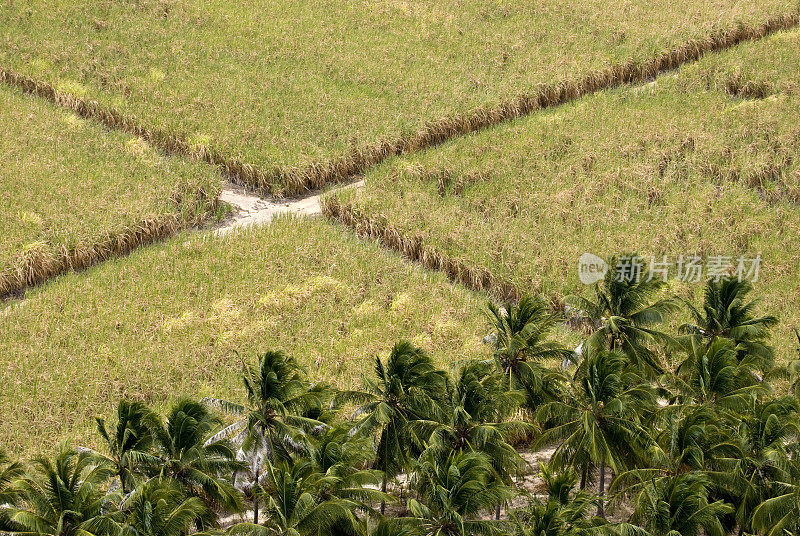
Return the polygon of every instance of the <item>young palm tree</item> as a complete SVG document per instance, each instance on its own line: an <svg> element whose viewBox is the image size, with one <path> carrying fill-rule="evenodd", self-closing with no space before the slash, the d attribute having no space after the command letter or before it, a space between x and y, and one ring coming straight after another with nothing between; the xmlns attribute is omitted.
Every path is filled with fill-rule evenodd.
<svg viewBox="0 0 800 536"><path fill-rule="evenodd" d="M120 536L182 536L189 533L192 526L208 513L202 500L196 497L186 497L180 487L170 480L153 479L143 483L133 491L131 495L125 498L119 508L125 523Z"/></svg>
<svg viewBox="0 0 800 536"><path fill-rule="evenodd" d="M88 451L79 452L62 445L53 461L43 457L37 458L33 461L34 473L29 477L23 478L16 484L18 495L15 506L8 508L8 518L14 533L20 534L64 536L98 536L117 533L119 527L112 515L104 513L113 510L111 503L114 496L106 495L103 487L113 475L113 468L97 462L97 457Z"/></svg>
<svg viewBox="0 0 800 536"><path fill-rule="evenodd" d="M759 400L753 399L749 408L740 414L738 425L733 434L739 450L727 459L719 461L715 481L719 482L726 495L736 508L736 519L742 529L750 530L754 509L770 496L772 481L783 479L786 473L783 469L784 461L790 457L789 446L796 445L800 432L798 421L798 401L792 397L781 397L773 399Z"/></svg>
<svg viewBox="0 0 800 536"><path fill-rule="evenodd" d="M549 335L562 318L551 312L543 299L526 296L521 299L518 305L506 303L502 309L489 302L487 306L489 319L493 329L494 358L498 369L508 376L509 389L523 389L527 394L527 406L533 410L541 403L559 398L563 376L544 364L549 360L557 360L561 362L574 359L573 352L547 340Z"/></svg>
<svg viewBox="0 0 800 536"><path fill-rule="evenodd" d="M428 355L422 350L403 340L394 346L385 365L378 357L376 361L376 381L365 378L367 392L347 392L340 396L364 403L355 411L354 418L363 417L356 427L356 431L372 433L377 430L379 434L376 452L375 467L383 472L382 492L386 492L386 482L409 464L412 443L421 443L420 439L412 440L412 431L408 423L418 420L440 421L442 414L441 405L446 392L446 374L436 368ZM385 509L385 504L381 504L381 514Z"/></svg>
<svg viewBox="0 0 800 536"><path fill-rule="evenodd" d="M516 526L515 536L579 536L599 533L598 529L604 522L599 518L593 518L589 512L595 504L597 498L582 490L574 492L578 479L577 474L570 468L560 473L554 472L548 465L540 464L541 476L547 490L547 500L534 499L525 507L517 510L510 515Z"/></svg>
<svg viewBox="0 0 800 536"><path fill-rule="evenodd" d="M236 460L234 451L229 443L221 440L208 443L207 441L213 430L219 427L221 421L210 413L205 405L193 400L184 399L177 402L170 410L164 423L160 423L152 430L160 464L149 468L149 474L154 477L174 479L182 488L187 496L201 498L209 512L217 509L229 512L241 511L241 498L239 493L223 475L228 475L245 468L244 464ZM216 516L211 514L203 517L200 526L216 526Z"/></svg>
<svg viewBox="0 0 800 536"><path fill-rule="evenodd" d="M305 444L305 430L323 425L318 420L309 418L304 415L309 409L321 407L322 392L312 389L306 380L304 371L294 359L278 351L268 351L260 357L258 367L244 366L243 381L247 397L247 406L213 398L205 398L202 402L219 408L225 412L243 417L206 440L208 443L234 437L236 442L241 443L242 455L247 459L250 479L245 491L253 501L253 523L258 524L259 505L256 498L265 459L274 460L278 457L288 459L291 452L297 450L298 446Z"/></svg>
<svg viewBox="0 0 800 536"><path fill-rule="evenodd" d="M0 450L0 531L12 531L12 526L8 518L8 506L14 504L18 495L14 488L14 484L18 479L24 475L24 468L20 463L12 462L4 450Z"/></svg>
<svg viewBox="0 0 800 536"><path fill-rule="evenodd" d="M670 536L676 534L683 536L698 536L704 534L711 536L726 536L720 519L734 510L722 501L709 502L709 489L711 485L706 476L700 472L691 472L674 476L654 479L642 486L635 500L635 512L630 520L654 536Z"/></svg>
<svg viewBox="0 0 800 536"><path fill-rule="evenodd" d="M615 270L608 270L604 279L595 285L595 297L593 301L580 296L567 296L564 301L574 308L598 327L586 342L586 352L611 351L622 351L642 373L663 372L663 366L648 345L654 342L673 343L672 339L665 334L652 328L666 321L668 315L677 309L676 303L672 299L658 298L665 285L662 280L645 278L630 281L618 278ZM616 259L612 258L609 266L616 266Z"/></svg>
<svg viewBox="0 0 800 536"><path fill-rule="evenodd" d="M421 532L413 525L408 523L404 523L399 519L381 518L374 527L368 527L368 532L369 536L421 536Z"/></svg>
<svg viewBox="0 0 800 536"><path fill-rule="evenodd" d="M694 470L707 470L712 467L717 459L737 455L740 451L727 432L725 419L718 414L713 407L689 405L685 407L676 407L680 411L670 413L661 426L657 441L669 461L665 467L649 469L653 473L678 474ZM640 475L649 470L637 470Z"/></svg>
<svg viewBox="0 0 800 536"><path fill-rule="evenodd" d="M140 471L143 464L152 464L156 461L149 451L153 443L151 430L158 418L147 406L141 403L121 400L117 408L117 419L109 431L104 419L100 417L96 418L98 432L104 441L108 452L106 459L109 465L114 468L115 476L119 478L122 492L125 495L135 487L135 473Z"/></svg>
<svg viewBox="0 0 800 536"><path fill-rule="evenodd" d="M263 526L245 522L234 526L227 532L232 535L297 536L319 536L330 533L333 527L344 528L345 532L353 533L359 531L362 524L353 513L359 506L349 500L337 498L321 499L319 492L320 476L314 469L313 463L306 459L290 460L280 459L273 462L267 460L265 468L265 482L261 491L266 517Z"/></svg>
<svg viewBox="0 0 800 536"><path fill-rule="evenodd" d="M312 442L308 458L312 465L315 474L309 480L316 490L316 497L321 500L339 500L348 502L353 509L374 514L372 505L387 501L390 497L376 489L381 482L381 472L364 468L374 456L373 438L352 434L352 429L344 426L328 427L322 436Z"/></svg>
<svg viewBox="0 0 800 536"><path fill-rule="evenodd" d="M512 491L495 477L491 461L482 453L453 451L445 457L429 449L421 457L413 478L413 486L417 491L419 500L409 499L408 506L418 527L427 536L469 536L477 534L500 534L505 524L500 522L480 519L480 513L490 511L514 497Z"/></svg>
<svg viewBox="0 0 800 536"><path fill-rule="evenodd" d="M756 507L752 515L752 526L755 531L766 536L780 536L800 533L800 460L795 458L781 460L781 476L773 481L774 493L771 497L767 498Z"/></svg>
<svg viewBox="0 0 800 536"><path fill-rule="evenodd" d="M718 281L711 280L707 283L704 294L704 301L702 312L686 301L694 322L682 325L679 330L684 333L701 338L709 345L715 338L726 338L732 340L737 349L740 361L746 359L762 370L769 370L774 360L774 349L767 344L771 328L778 323L775 316L755 316L756 301L745 301L752 288L751 282L725 278Z"/></svg>
<svg viewBox="0 0 800 536"><path fill-rule="evenodd" d="M683 342L687 357L678 367L675 375L672 379L677 391L675 402L682 404L713 405L722 410L730 411L743 410L751 399L767 391L768 387L753 372L748 365L737 358L737 349L731 340L722 338L716 339L705 345L693 338Z"/></svg>
<svg viewBox="0 0 800 536"><path fill-rule="evenodd" d="M652 389L642 383L640 377L628 368L628 363L624 356L617 352L599 352L587 355L578 372L572 393L563 401L551 402L540 407L536 416L540 422L556 422L555 426L545 431L538 442L540 445L561 441L550 460L554 467L563 468L579 465L589 460L600 467L598 516L604 516L603 504L606 466L610 467L618 474L633 466L643 464L655 443L649 432L641 425L640 416L643 412L653 410L655 400Z"/></svg>

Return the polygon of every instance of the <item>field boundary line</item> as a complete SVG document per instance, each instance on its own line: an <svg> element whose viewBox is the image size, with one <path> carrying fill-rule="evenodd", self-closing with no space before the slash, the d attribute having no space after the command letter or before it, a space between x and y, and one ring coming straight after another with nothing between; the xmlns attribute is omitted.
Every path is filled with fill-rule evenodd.
<svg viewBox="0 0 800 536"><path fill-rule="evenodd" d="M426 244L420 235L409 235L390 224L385 216L369 217L351 203L344 202L326 195L321 201L322 214L330 220L342 224L361 238L375 240L389 249L399 253L410 260L418 263L429 269L443 272L451 281L459 283L472 290L487 293L502 300L518 301L523 294L513 282L499 278L486 269L469 266L462 261L447 256L434 247Z"/></svg>
<svg viewBox="0 0 800 536"><path fill-rule="evenodd" d="M645 82L664 72L671 71L708 53L727 49L745 41L763 38L775 32L792 28L800 24L800 12L773 15L758 25L739 23L730 27L715 30L705 38L695 38L644 61L631 60L587 73L577 79L539 85L534 91L506 100L498 105L478 107L469 111L429 122L414 134L383 140L353 148L347 155L303 166L257 166L223 154L214 148L189 142L185 135L146 127L136 119L117 110L57 89L52 85L0 67L0 81L70 109L80 116L96 120L110 128L122 130L140 137L164 151L203 161L222 169L231 181L261 194L287 197L296 196L310 190L318 190L332 183L343 182L390 157L433 147L453 138L531 114L535 111L564 104L592 93L626 84Z"/></svg>
<svg viewBox="0 0 800 536"><path fill-rule="evenodd" d="M175 235L180 231L202 224L206 218L216 207L219 201L215 199L208 204L205 213L193 218L184 218L177 213L145 218L118 231L105 231L99 239L84 239L69 247L64 245L54 247L46 242L39 242L28 250L18 253L14 261L0 272L0 301L22 295L25 290L72 271L80 271L113 258L126 255L143 246L152 244Z"/></svg>
<svg viewBox="0 0 800 536"><path fill-rule="evenodd" d="M117 130L139 137L165 153L202 161L222 169L228 179L235 183L261 191L268 192L267 187L280 177L280 168L276 167L268 172L254 166L226 156L211 148L189 142L185 135L172 133L163 130L148 128L132 116L124 114L117 109L103 105L93 100L88 100L58 89L50 83L41 81L0 66L0 81L25 93L42 98L71 111L83 118L97 121L110 129Z"/></svg>

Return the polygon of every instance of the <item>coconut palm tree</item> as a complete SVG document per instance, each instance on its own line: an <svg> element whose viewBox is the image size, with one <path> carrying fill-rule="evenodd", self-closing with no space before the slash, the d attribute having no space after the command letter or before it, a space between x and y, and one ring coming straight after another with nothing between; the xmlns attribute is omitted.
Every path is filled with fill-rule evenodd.
<svg viewBox="0 0 800 536"><path fill-rule="evenodd" d="M19 534L65 536L98 536L118 533L119 527L112 514L106 512L113 512L113 495L107 495L104 488L114 473L114 468L98 462L97 456L88 451L78 452L62 444L53 460L43 457L36 458L33 463L33 474L18 481L15 486L18 494L15 506L8 508L7 519L11 523L12 533Z"/></svg>
<svg viewBox="0 0 800 536"><path fill-rule="evenodd" d="M262 525L250 523L241 523L230 528L228 534L235 535L304 536L319 536L330 533L333 526L347 533L357 533L363 525L354 512L360 506L356 503L337 497L322 499L320 495L320 475L315 471L313 463L307 459L279 459L274 462L268 460L265 464L264 483L262 487L260 500L264 505L266 517Z"/></svg>
<svg viewBox="0 0 800 536"><path fill-rule="evenodd" d="M598 528L605 523L602 519L591 516L590 511L596 502L596 498L583 490L574 492L579 476L570 468L559 473L546 464L540 464L540 475L547 491L548 496L545 501L534 497L526 507L513 511L511 517L515 525L515 535L520 536L574 536L598 533Z"/></svg>
<svg viewBox="0 0 800 536"><path fill-rule="evenodd" d="M444 457L430 449L423 453L415 470L412 485L417 491L419 499L409 499L408 506L420 531L427 536L465 536L479 534L500 534L505 526L502 522L480 519L480 513L492 511L497 506L513 498L512 490L497 479L490 460L483 453L453 451Z"/></svg>
<svg viewBox="0 0 800 536"><path fill-rule="evenodd" d="M752 513L752 527L757 533L767 536L774 536L794 534L800 533L800 460L793 458L781 460L780 476L771 483L773 494L758 505Z"/></svg>
<svg viewBox="0 0 800 536"><path fill-rule="evenodd" d="M376 358L376 380L365 378L366 392L344 392L339 396L363 403L354 414L354 418L361 418L354 431L361 433L378 432L378 443L376 448L375 467L383 472L382 492L386 492L387 480L409 465L412 443L421 444L421 438L412 438L412 431L409 423L417 420L440 421L443 414L441 407L447 388L446 374L436 368L428 355L404 340L395 344L386 363ZM385 504L381 504L381 514L385 509Z"/></svg>
<svg viewBox="0 0 800 536"><path fill-rule="evenodd" d="M547 361L556 360L561 362L575 358L573 352L547 340L548 336L560 321L562 317L553 313L542 299L524 296L517 305L508 302L501 308L491 303L487 304L489 320L493 330L491 337L493 341L494 357L498 369L508 376L509 389L522 389L527 395L527 406L533 410L541 403L559 398L563 375L547 366Z"/></svg>
<svg viewBox="0 0 800 536"><path fill-rule="evenodd" d="M710 502L709 491L711 484L706 476L701 472L691 472L668 477L653 479L642 486L634 502L635 508L631 521L653 536L669 536L677 534L684 536L697 536L704 534L711 536L725 536L726 532L720 519L733 511L732 507L722 501Z"/></svg>
<svg viewBox="0 0 800 536"><path fill-rule="evenodd" d="M14 484L18 479L24 475L24 468L20 463L11 461L5 451L0 450L0 531L10 531L12 526L8 519L8 506L14 504L18 496L18 494L14 488Z"/></svg>
<svg viewBox="0 0 800 536"><path fill-rule="evenodd" d="M790 361L787 367L792 384L790 386L789 391L795 394L800 394L800 330L794 327L794 332L798 345L795 349L796 354L796 358Z"/></svg>
<svg viewBox="0 0 800 536"><path fill-rule="evenodd" d="M654 407L655 401L653 390L642 382L638 374L629 367L627 360L620 352L601 352L587 355L578 371L572 391L565 400L550 402L540 407L535 417L541 422L554 422L555 426L545 431L538 441L539 445L560 442L551 459L551 463L558 468L581 465L589 461L599 466L600 472L598 495L598 516L604 516L603 501L606 467L610 467L618 474L631 467L643 465L652 451L655 442L647 429L641 425L640 415Z"/></svg>
<svg viewBox="0 0 800 536"><path fill-rule="evenodd" d="M236 460L233 448L226 440L207 442L211 434L221 423L218 417L212 415L204 404L190 399L182 399L175 403L168 413L165 422L159 422L152 430L158 458L158 465L149 467L148 472L152 477L174 479L188 496L201 498L208 511L221 510L228 512L241 511L241 495L224 476L245 469L244 463ZM210 514L202 518L199 527L211 527L216 525L216 515Z"/></svg>
<svg viewBox="0 0 800 536"><path fill-rule="evenodd" d="M100 417L96 418L98 431L106 446L108 454L105 458L110 466L114 468L115 476L119 478L122 493L126 494L135 487L135 473L140 471L142 465L158 463L149 451L153 443L151 429L158 421L158 417L145 405L141 403L122 400L118 404L116 421L109 430L104 419Z"/></svg>
<svg viewBox="0 0 800 536"><path fill-rule="evenodd" d="M774 359L774 350L768 343L771 328L777 324L777 318L771 315L755 316L757 301L747 301L747 296L752 290L752 284L746 280L740 281L734 278L723 278L718 281L710 280L705 287L702 311L697 309L691 303L685 302L694 323L686 323L679 328L680 332L700 338L708 345L716 338L726 338L734 341L740 361L746 359L755 366L766 371L772 366Z"/></svg>
<svg viewBox="0 0 800 536"><path fill-rule="evenodd" d="M603 280L594 285L595 297L591 300L577 295L567 296L564 301L576 310L580 316L588 319L596 328L586 342L586 352L597 352L602 350L623 352L643 374L663 372L663 366L649 345L656 342L671 344L675 342L664 333L653 328L666 321L668 315L677 309L675 300L659 297L666 284L662 280L645 278L629 280L625 278L618 278L615 270L608 270ZM618 260L612 258L609 266L616 266Z"/></svg>
<svg viewBox="0 0 800 536"><path fill-rule="evenodd" d="M303 447L306 441L305 430L323 426L321 422L303 415L313 408L320 408L325 393L313 388L305 379L305 372L295 359L279 351L268 351L259 357L258 367L244 365L242 377L247 397L247 404L243 405L215 398L206 398L201 401L227 413L241 417L237 421L210 437L206 442L212 442L233 437L234 441L241 444L241 455L248 463L249 479L244 491L253 502L253 523L258 524L259 507L257 497L264 460L274 460L278 457L288 459L291 452Z"/></svg>
<svg viewBox="0 0 800 536"><path fill-rule="evenodd" d="M186 497L180 487L172 480L152 479L138 486L130 496L126 497L119 507L124 525L120 536L182 536L189 533L192 526L208 513L202 500L196 497Z"/></svg>
<svg viewBox="0 0 800 536"><path fill-rule="evenodd" d="M487 455L490 460L498 478L509 486L512 482L512 474L521 472L526 463L509 442L515 437L524 437L532 431L532 425L514 419L513 415L524 401L524 394L520 391L508 390L504 377L495 373L490 363L470 362L460 368L453 382L448 382L448 395L445 403L443 423L420 420L411 425L420 432L416 435L427 439L426 443L442 455L452 451L481 452ZM499 504L497 514L499 520Z"/></svg>

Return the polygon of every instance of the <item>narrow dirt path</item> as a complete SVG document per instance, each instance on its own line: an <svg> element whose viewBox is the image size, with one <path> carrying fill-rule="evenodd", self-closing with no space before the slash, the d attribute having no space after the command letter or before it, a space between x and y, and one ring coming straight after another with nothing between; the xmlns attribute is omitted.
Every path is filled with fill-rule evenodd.
<svg viewBox="0 0 800 536"><path fill-rule="evenodd" d="M220 199L234 207L235 211L233 215L214 229L214 234L223 235L235 229L267 224L278 214L290 214L298 216L314 216L321 215L320 197L322 192L312 193L306 196L290 199L273 199L260 197L243 188L229 183L225 183ZM332 191L350 188L361 188L365 181L360 180L353 183L347 184L331 190Z"/></svg>

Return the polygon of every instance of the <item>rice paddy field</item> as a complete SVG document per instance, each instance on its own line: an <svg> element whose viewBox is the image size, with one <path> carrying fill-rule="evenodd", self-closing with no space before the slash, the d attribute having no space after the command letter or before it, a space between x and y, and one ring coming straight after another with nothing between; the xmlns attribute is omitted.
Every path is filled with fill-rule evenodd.
<svg viewBox="0 0 800 536"><path fill-rule="evenodd" d="M140 139L108 130L49 104L5 86L0 86L0 197L0 273L21 269L31 257L48 258L60 251L91 250L93 244L106 237L119 235L147 220L154 220L166 216L176 216L176 222L194 222L218 215L216 204L222 181L209 167L198 163L163 156Z"/></svg>
<svg viewBox="0 0 800 536"><path fill-rule="evenodd" d="M545 83L575 78L613 63L645 59L662 50L740 23L759 24L772 15L797 11L796 0L702 0L688 5L647 0L624 0L609 8L606 2L521 1L481 0L474 2L337 1L333 0L290 2L164 0L75 2L68 0L9 0L0 7L0 66L54 85L60 91L118 110L149 128L174 134L199 151L217 151L263 170L303 167L347 156L354 148L415 132L431 121L479 106L495 104ZM271 175L280 183L281 173Z"/></svg>
<svg viewBox="0 0 800 536"><path fill-rule="evenodd" d="M708 40L717 30L760 25L777 14L799 14L797 0L701 0L688 5L647 0L599 1L298 1L148 0L126 1L7 0L0 5L0 270L7 274L64 251L81 252L148 222L170 217L181 223L215 223L230 210L217 201L231 170L216 164L228 157L270 178L269 191L287 193L287 170L317 169L384 141L413 137L441 118L458 117L609 66L642 62L693 39ZM800 30L790 30L740 44L642 83L603 91L416 152L364 164L364 187L332 192L326 197L389 224L456 261L511 282L522 293L541 293L557 303L567 294L586 291L577 276L577 256L586 251L604 256L636 251L643 255L762 255L763 263L755 289L764 309L782 319L775 341L783 361L792 354L792 327L798 326L800 206ZM337 225L318 220L279 218L268 226L218 236L210 231L164 233L162 242L46 282L0 304L0 412L4 419L0 445L19 457L50 451L62 439L94 447L93 416L107 413L123 397L163 408L181 395L238 397L240 364L271 348L296 355L314 380L352 388L401 337L424 347L444 367L464 359L489 357L483 311L488 297L447 280L448 273L427 271ZM674 283L669 290L698 302L702 286ZM565 329L555 338L573 347L581 337Z"/></svg>
<svg viewBox="0 0 800 536"><path fill-rule="evenodd" d="M371 218L386 221L402 234L416 237L448 258L486 270L503 280L510 280L523 292L538 292L557 298L587 290L578 280L578 257L586 251L605 257L627 252L676 260L679 255L763 257L756 289L763 310L778 315L782 322L776 338L780 359L795 358L793 327L800 326L797 302L800 297L798 238L800 232L800 126L798 122L800 70L791 67L800 61L799 31L794 30L705 58L645 85L604 92L415 154L390 160L367 174L364 190L335 193L332 198ZM698 302L702 296L701 284L673 284L673 290L683 297ZM732 79L766 86L762 94L746 96L731 89Z"/></svg>
<svg viewBox="0 0 800 536"><path fill-rule="evenodd" d="M2 360L0 409L4 422L0 443L19 456L48 450L60 440L71 438L75 444L95 445L93 416L108 414L122 397L145 401L159 407L181 396L221 396L234 399L242 393L240 375L242 360L252 361L267 349L285 350L306 366L313 381L332 383L342 388L361 388L361 374L371 374L376 356L384 357L398 339L405 338L427 349L443 367L463 359L490 357L481 340L487 332L483 297L449 284L444 275L422 270L375 245L362 242L343 229L317 220L278 219L268 226L220 236L188 233L79 273L72 273L28 292L26 300L5 310L0 319L0 356Z"/></svg>

